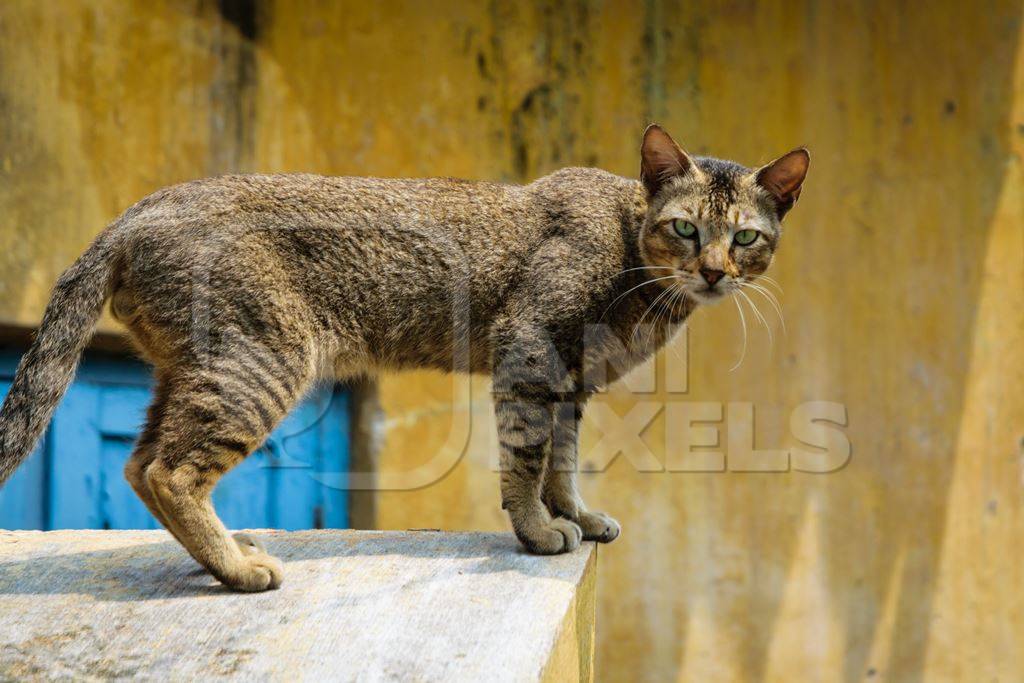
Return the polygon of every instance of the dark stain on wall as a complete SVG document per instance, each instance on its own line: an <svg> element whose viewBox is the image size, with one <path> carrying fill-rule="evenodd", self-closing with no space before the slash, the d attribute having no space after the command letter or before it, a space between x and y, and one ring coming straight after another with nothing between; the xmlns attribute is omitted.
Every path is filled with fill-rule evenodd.
<svg viewBox="0 0 1024 683"><path fill-rule="evenodd" d="M600 159L582 143L588 139L593 113L588 93L581 90L581 84L587 83L593 57L587 47L587 38L590 34L590 6L585 2L563 3L543 2L536 15L539 25L529 41L529 51L541 75L537 82L511 104L506 130L510 162L511 181L527 182L566 165L597 165ZM504 31L515 32L523 19L506 8L492 16L495 33L492 41L494 60L488 63L488 75L495 75L499 82L507 82L509 65L503 60Z"/></svg>
<svg viewBox="0 0 1024 683"><path fill-rule="evenodd" d="M258 86L258 66L256 47L269 16L263 0L217 0L216 9L221 21L220 29L215 34L213 48L217 54L217 72L210 95L214 105L210 123L210 172L214 174L253 171L253 159L255 151L255 135L256 93Z"/></svg>
<svg viewBox="0 0 1024 683"><path fill-rule="evenodd" d="M241 37L249 41L254 41L258 40L260 25L258 18L259 0L217 0L217 9L222 19L236 28Z"/></svg>

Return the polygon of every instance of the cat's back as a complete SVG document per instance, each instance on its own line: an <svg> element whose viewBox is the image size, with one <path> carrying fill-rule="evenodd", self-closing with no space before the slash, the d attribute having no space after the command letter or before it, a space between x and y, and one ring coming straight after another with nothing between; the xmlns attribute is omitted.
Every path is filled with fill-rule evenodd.
<svg viewBox="0 0 1024 683"><path fill-rule="evenodd" d="M387 259L414 262L425 256L435 261L446 253L460 253L473 269L502 260L510 250L526 249L536 239L538 216L522 186L444 178L398 179L304 174L224 175L181 183L157 191L130 208L115 222L136 269L151 269L158 260L168 268L182 267L214 255L220 259L232 251L304 267L307 262L329 260L338 268Z"/></svg>
<svg viewBox="0 0 1024 683"><path fill-rule="evenodd" d="M532 203L545 212L549 222L560 230L568 233L579 232L577 236L599 241L603 238L611 243L618 243L621 236L614 228L634 224L637 216L643 212L645 205L645 198L639 182L600 169L587 167L568 167L539 178L525 188Z"/></svg>
<svg viewBox="0 0 1024 683"><path fill-rule="evenodd" d="M516 211L522 203L523 186L449 178L390 178L297 174L256 174L215 176L172 185L152 193L127 210L119 220L154 225L165 223L192 223L207 220L228 224L267 222L280 218L294 221L295 217L347 221L362 218L458 218L460 213Z"/></svg>

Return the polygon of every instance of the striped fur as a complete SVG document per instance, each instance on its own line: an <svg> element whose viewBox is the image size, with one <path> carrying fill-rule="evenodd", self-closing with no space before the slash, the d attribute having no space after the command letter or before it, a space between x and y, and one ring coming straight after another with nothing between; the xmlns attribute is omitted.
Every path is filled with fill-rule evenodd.
<svg viewBox="0 0 1024 683"><path fill-rule="evenodd" d="M522 543L535 553L572 551L584 538L611 542L620 530L609 516L587 510L575 485L577 427L597 375L611 381L655 352L709 293L697 289L695 273L712 262L737 279L765 270L779 236L779 220L800 192L792 183L801 159L790 158L755 171L732 163L687 157L661 129L651 128L644 139L643 183L591 169L566 168L523 187L445 179L393 180L296 175L219 177L159 190L125 212L62 277L0 413L0 484L35 445L72 376L105 300L156 372L155 398L124 475L154 516L219 580L238 590L257 591L280 586L283 567L252 538L229 536L212 507L209 494L221 476L253 451L314 382L409 368L491 373L502 454L501 500ZM736 251L723 240L740 223L754 223L765 235L759 246ZM666 228L680 214L697 222L708 241L699 249ZM673 273L659 281L651 272Z"/></svg>
<svg viewBox="0 0 1024 683"><path fill-rule="evenodd" d="M34 343L21 360L11 387L0 411L0 486L8 479L34 448L74 375L82 352L100 316L109 291L110 279L117 262L112 247L112 234L108 231L102 234L77 262L62 275L55 286Z"/></svg>

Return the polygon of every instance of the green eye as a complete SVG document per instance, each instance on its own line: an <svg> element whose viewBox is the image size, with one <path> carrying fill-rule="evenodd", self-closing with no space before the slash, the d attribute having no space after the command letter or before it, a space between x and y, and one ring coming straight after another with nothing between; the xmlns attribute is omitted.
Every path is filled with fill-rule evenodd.
<svg viewBox="0 0 1024 683"><path fill-rule="evenodd" d="M751 229L743 230L737 233L734 238L736 243L742 246L746 246L751 244L758 238L758 232Z"/></svg>
<svg viewBox="0 0 1024 683"><path fill-rule="evenodd" d="M697 233L697 228L690 222L680 219L673 219L672 223L675 231L679 236L686 238L693 238Z"/></svg>

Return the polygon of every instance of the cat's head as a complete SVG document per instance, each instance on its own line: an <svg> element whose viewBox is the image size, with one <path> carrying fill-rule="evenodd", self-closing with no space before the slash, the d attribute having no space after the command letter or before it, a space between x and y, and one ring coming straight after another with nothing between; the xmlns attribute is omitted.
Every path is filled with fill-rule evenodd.
<svg viewBox="0 0 1024 683"><path fill-rule="evenodd" d="M640 235L639 250L650 278L665 277L661 285L679 287L698 303L709 303L735 291L745 282L751 281L769 268L781 234L781 220L797 201L809 164L807 149L798 148L760 168L751 169L729 161L687 155L663 129L652 124L645 132L641 153L641 177L648 194L648 213Z"/></svg>

